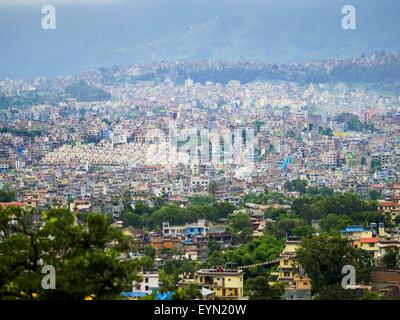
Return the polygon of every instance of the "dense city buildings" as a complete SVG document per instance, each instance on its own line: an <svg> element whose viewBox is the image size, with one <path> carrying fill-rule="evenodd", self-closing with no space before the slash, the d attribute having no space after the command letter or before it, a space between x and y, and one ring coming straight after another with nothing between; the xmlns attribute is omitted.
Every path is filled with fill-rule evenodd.
<svg viewBox="0 0 400 320"><path fill-rule="evenodd" d="M131 242L132 247L118 257L118 261L137 263L138 277L121 285L118 295L126 299L230 299L234 300L261 299L305 300L332 294L326 287L339 283L342 267L364 258L373 268L352 284L357 294L384 297L394 296L399 281L375 288L371 276L384 277L382 266L397 270L396 259L387 261L399 247L400 181L400 95L367 85L343 81L304 81L316 71L323 72L349 65L367 69L400 61L398 54L377 53L371 56L352 60L333 60L285 66L252 63L234 64L217 61L205 61L194 63L176 62L109 68L56 79L0 80L0 89L6 98L0 108L0 207L11 221L19 215L12 210L27 213L35 231L40 232L59 219L56 215L70 215L69 224L87 231L93 213L106 218L110 227ZM307 255L316 253L324 262L339 263L331 253L343 255L343 266L327 266L324 272L338 272L321 280ZM40 92L44 98L47 92L59 93L55 100L31 101L28 95ZM121 238L107 240L102 250L110 250L122 243ZM238 74L247 73L251 80L239 81L227 71L232 69ZM280 79L262 79L274 69ZM29 102L20 107L18 100L25 96ZM318 247L325 242L334 247L330 250ZM260 73L258 79L251 78L257 69Z"/></svg>

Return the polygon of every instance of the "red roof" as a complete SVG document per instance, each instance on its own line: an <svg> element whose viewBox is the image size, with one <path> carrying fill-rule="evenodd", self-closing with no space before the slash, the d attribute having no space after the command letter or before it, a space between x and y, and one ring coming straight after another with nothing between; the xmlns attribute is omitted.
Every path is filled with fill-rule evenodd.
<svg viewBox="0 0 400 320"><path fill-rule="evenodd" d="M384 201L386 202L382 202L378 203L378 206L383 206L387 207L390 206L399 207L400 205L400 204L396 203L398 202Z"/></svg>
<svg viewBox="0 0 400 320"><path fill-rule="evenodd" d="M14 201L12 202L0 202L0 207L20 207L25 206L25 204L21 202Z"/></svg>
<svg viewBox="0 0 400 320"><path fill-rule="evenodd" d="M360 243L375 243L379 242L379 239L375 237L371 237L373 238L362 238L360 239Z"/></svg>

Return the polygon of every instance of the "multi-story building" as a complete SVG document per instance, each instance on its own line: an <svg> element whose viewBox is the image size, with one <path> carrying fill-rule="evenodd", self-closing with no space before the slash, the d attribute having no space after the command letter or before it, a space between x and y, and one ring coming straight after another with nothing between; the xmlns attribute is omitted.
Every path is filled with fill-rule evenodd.
<svg viewBox="0 0 400 320"><path fill-rule="evenodd" d="M287 239L285 247L283 251L280 256L281 260L279 261L278 274L278 281L285 282L293 282L294 278L298 273L298 268L295 261L296 250L300 249L300 239L293 237Z"/></svg>
<svg viewBox="0 0 400 320"><path fill-rule="evenodd" d="M390 216L390 218L394 221L400 214L400 196L396 196L389 200L383 200L378 202L378 211L379 211Z"/></svg>
<svg viewBox="0 0 400 320"><path fill-rule="evenodd" d="M139 282L133 281L132 284L132 292L138 292L145 293L149 295L158 293L159 287L159 276L158 272L142 272L144 273L139 273L139 275L142 279L143 280Z"/></svg>
<svg viewBox="0 0 400 320"><path fill-rule="evenodd" d="M198 284L203 287L210 290L214 290L216 298L229 299L239 299L243 298L243 270L229 269L218 268L216 269L202 269L197 271L195 275Z"/></svg>
<svg viewBox="0 0 400 320"><path fill-rule="evenodd" d="M379 258L379 248L378 244L380 239L379 240L379 236L385 236L385 231L383 223L379 223L378 229L376 223L371 223L370 227L366 228L360 225L347 226L346 228L340 231L341 235L346 238L350 240L351 244L354 248L359 248L364 250L370 253L373 258Z"/></svg>

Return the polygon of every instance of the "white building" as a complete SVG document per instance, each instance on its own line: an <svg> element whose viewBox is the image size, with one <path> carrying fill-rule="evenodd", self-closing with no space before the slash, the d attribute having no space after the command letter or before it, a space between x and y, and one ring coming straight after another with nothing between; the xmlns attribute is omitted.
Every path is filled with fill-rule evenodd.
<svg viewBox="0 0 400 320"><path fill-rule="evenodd" d="M142 273L138 274L142 277L142 281L140 282L133 281L132 284L132 292L141 292L149 294L156 294L159 289L159 274L156 272L145 272L147 273Z"/></svg>

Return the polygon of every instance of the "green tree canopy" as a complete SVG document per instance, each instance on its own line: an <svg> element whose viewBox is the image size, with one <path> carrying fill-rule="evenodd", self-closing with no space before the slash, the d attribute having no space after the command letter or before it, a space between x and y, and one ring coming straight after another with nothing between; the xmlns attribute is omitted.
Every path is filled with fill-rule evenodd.
<svg viewBox="0 0 400 320"><path fill-rule="evenodd" d="M235 237L238 242L242 243L251 240L252 235L253 231L250 215L244 212L239 212L234 214L233 214L228 217L227 222L228 229Z"/></svg>
<svg viewBox="0 0 400 320"><path fill-rule="evenodd" d="M284 284L278 283L271 285L269 283L269 278L265 276L257 276L247 280L245 283L245 290L249 296L251 300L281 300L283 295L285 291L284 288Z"/></svg>
<svg viewBox="0 0 400 320"><path fill-rule="evenodd" d="M7 190L0 190L0 202L11 202L16 200L16 196L15 192Z"/></svg>
<svg viewBox="0 0 400 320"><path fill-rule="evenodd" d="M356 271L356 278L357 282L367 282L370 280L372 268L372 259L368 252L361 249L356 249L350 246L347 239L344 239L339 236L320 235L310 238L303 238L301 246L296 252L296 258L298 262L305 270L307 274L312 280L312 288L314 293L319 293L323 287L341 283L343 277L342 268L347 265L353 265Z"/></svg>
<svg viewBox="0 0 400 320"><path fill-rule="evenodd" d="M151 259L121 260L122 256L134 249L133 243L119 231L112 227L106 216L94 214L89 214L84 225L76 223L74 215L67 210L53 210L42 212L42 218L43 224L40 228L32 223L32 214L19 208L0 209L0 298L23 299L82 299L90 295L97 299L111 299L118 298L121 292L131 285L131 280L139 280L137 272L141 267L151 267ZM56 290L44 290L41 285L43 265L50 265L54 267L56 272Z"/></svg>

